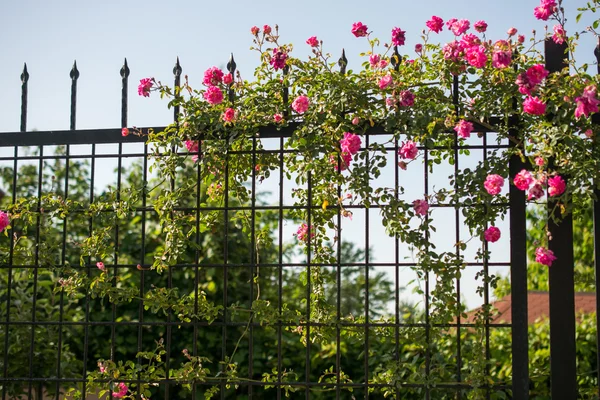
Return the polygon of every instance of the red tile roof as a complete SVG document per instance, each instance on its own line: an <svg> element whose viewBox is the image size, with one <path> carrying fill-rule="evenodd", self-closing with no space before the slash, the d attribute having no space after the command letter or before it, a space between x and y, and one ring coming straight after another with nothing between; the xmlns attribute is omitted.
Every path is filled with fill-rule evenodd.
<svg viewBox="0 0 600 400"><path fill-rule="evenodd" d="M532 324L539 319L549 317L549 293L538 291L528 291L528 323ZM492 303L492 316L490 320L490 324L512 323L511 296L510 294ZM575 305L576 313L591 313L596 312L596 293L582 293L575 293ZM474 318L476 313L480 312L480 307L467 313L468 316L466 322L470 323L474 322Z"/></svg>

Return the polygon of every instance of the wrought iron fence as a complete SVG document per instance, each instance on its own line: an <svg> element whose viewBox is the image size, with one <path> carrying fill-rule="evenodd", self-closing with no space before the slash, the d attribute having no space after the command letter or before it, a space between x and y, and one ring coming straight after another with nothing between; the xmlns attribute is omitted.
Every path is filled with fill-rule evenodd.
<svg viewBox="0 0 600 400"><path fill-rule="evenodd" d="M174 210L194 219L193 239L197 246L162 275L148 269L156 246L156 211L147 184L153 179L148 167L153 150L142 135L121 136L121 129L76 130L77 82L80 74L75 64L72 71L70 130L27 132L28 68L22 74L21 130L0 134L0 151L6 203L15 203L23 196L37 197L35 232L21 232L18 223L0 242L3 255L0 267L2 398L45 396L60 398L61 389L80 384L85 399L87 377L99 359L144 361L137 353L151 351L153 344L164 351L165 375L152 382L152 398L199 398L215 385L221 398L381 398L386 391L397 398L464 398L475 390L484 398L529 398L526 226L525 194L511 185L508 204L494 204L509 209L510 249L506 259L498 261L467 261L466 270L479 272L483 284L482 307L490 306L489 268L507 268L511 273L512 323L492 323L488 318L482 328L459 316L451 325L430 322L430 296L435 277L422 275L422 315L404 315L402 289L407 282L405 271L416 264L404 258L409 254L397 237L386 244L387 257L379 256L372 222L378 220L378 208L355 204L345 206L358 220L351 229L361 230L363 252L345 249L342 208L338 207L333 264L312 263L310 250L303 256L288 253L287 238L291 238L297 207L288 201L289 192L298 188L283 169L286 145L297 124L281 129L266 125L250 142L250 150L228 149L228 160L243 160L256 167L264 156L278 159L280 168L266 175L257 168L248 184L250 198L240 198L227 187L229 167L224 165L223 204L209 204L207 189L198 186L189 203ZM575 393L575 361L573 261L571 220L566 220L559 226L552 226L554 252L560 256L550 271L552 365L553 398L568 399ZM109 302L80 292L72 299L59 289L64 268L80 269L89 277L99 273L94 260L79 253L76 244L97 228L107 228L115 248L106 267L136 294L126 303ZM45 215L41 198L49 192L92 206L98 198L121 201L121 195L136 185L142 192L126 217L86 218L76 215ZM398 166L398 141L377 125L364 136L366 149L383 142L390 155L386 184L397 189L407 180L420 179L418 191L428 194L439 181L426 163L432 149L423 148L425 163L421 177L404 175ZM216 374L234 360L240 364L237 377L223 382L193 380L190 392L181 392L180 383L171 378L170 371L189 356L209 354L217 360L208 366ZM192 317L182 321L172 308L164 315L149 308L148 291L175 288L188 295L195 313L203 306L203 296L222 309L213 322ZM479 136L463 145L454 142L454 164L443 169L457 177L462 162L515 145L506 141L498 142L492 129L478 124ZM327 299L334 305L331 323L320 322L311 311L311 271L316 268L329 274ZM486 382L469 382L468 371L472 356L466 337L475 328L483 330ZM279 320L242 322L238 314L255 299L260 286L263 300L278 305ZM385 374L374 379L383 364L406 368L408 355L422 361L423 380L385 381ZM435 209L449 214L447 236L456 244L463 238L461 212L462 203L439 204ZM512 361L512 378L503 380L493 376L491 359L504 351ZM122 69L121 126L127 127L129 69L126 61ZM238 227L228 222L239 211L251 218L249 241L241 240ZM494 330L510 330L512 341L503 349L495 348L490 338ZM271 235L273 245L256 261L256 242L263 231ZM561 49L547 49L548 68L556 71L562 59ZM390 279L390 305L377 297L380 281ZM24 255L14 249L22 236L30 237L32 253ZM296 321L283 320L284 304L292 304L298 312ZM202 218L215 218L219 223L213 232L199 229ZM510 177L527 167L517 156L510 161ZM335 340L328 345L317 340L323 329L331 329ZM97 183L114 174L108 167L116 167L112 192ZM323 205L310 201L302 207L310 226L311 211ZM414 349L406 338L421 335L424 345ZM455 279L456 303L462 304L461 278ZM267 196L260 188L264 181L273 181L274 192ZM174 86L180 86L181 67L178 60L174 69ZM458 107L459 84L456 78L452 94ZM519 120L514 119L512 135L519 137ZM185 171L200 176L201 163ZM343 313L351 307L356 319L348 320ZM234 74L236 66L232 59L227 68ZM445 342L432 341L432 331ZM143 379L124 382L140 386ZM446 376L443 382L434 381L439 374ZM310 176L305 190L312 191ZM191 154L181 150L181 158Z"/></svg>

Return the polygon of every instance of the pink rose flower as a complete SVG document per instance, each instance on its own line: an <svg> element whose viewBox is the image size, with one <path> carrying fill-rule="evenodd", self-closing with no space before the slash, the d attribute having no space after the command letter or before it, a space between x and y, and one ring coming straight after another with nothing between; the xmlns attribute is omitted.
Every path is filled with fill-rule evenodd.
<svg viewBox="0 0 600 400"><path fill-rule="evenodd" d="M561 25L554 25L553 29L554 33L552 37L553 41L557 44L562 44L566 41L567 37L566 36L566 32L563 26Z"/></svg>
<svg viewBox="0 0 600 400"><path fill-rule="evenodd" d="M444 55L444 59L455 62L457 62L461 60L464 54L464 46L459 41L453 40L455 41L445 44L442 50Z"/></svg>
<svg viewBox="0 0 600 400"><path fill-rule="evenodd" d="M233 77L231 73L229 73L223 76L223 83L227 85L233 83Z"/></svg>
<svg viewBox="0 0 600 400"><path fill-rule="evenodd" d="M458 20L453 23L450 28L450 29L454 34L455 36L459 36L465 33L470 27L470 22L465 19L461 19L463 20Z"/></svg>
<svg viewBox="0 0 600 400"><path fill-rule="evenodd" d="M525 72L523 72L518 75L516 81L514 82L518 85L518 89L521 94L526 95L531 95L532 91L536 90L536 85L533 84Z"/></svg>
<svg viewBox="0 0 600 400"><path fill-rule="evenodd" d="M580 118L583 114L586 118L592 113L599 112L598 105L600 102L596 96L596 87L592 85L585 87L582 96L575 98L576 103L577 107L575 111L575 118Z"/></svg>
<svg viewBox="0 0 600 400"><path fill-rule="evenodd" d="M392 76L388 74L389 75L386 75L379 80L379 88L383 90L384 89L388 87L392 82Z"/></svg>
<svg viewBox="0 0 600 400"><path fill-rule="evenodd" d="M473 129L473 124L470 122L464 120L460 120L456 126L455 125L454 129L457 133L458 137L465 138L469 138L471 133Z"/></svg>
<svg viewBox="0 0 600 400"><path fill-rule="evenodd" d="M484 235L485 240L489 242L496 242L500 239L501 235L501 232L498 227L492 226L485 230Z"/></svg>
<svg viewBox="0 0 600 400"><path fill-rule="evenodd" d="M553 251L546 249L542 247L538 247L535 252L535 261L547 266L551 266L553 262L557 259L554 255Z"/></svg>
<svg viewBox="0 0 600 400"><path fill-rule="evenodd" d="M269 25L265 25L264 24L263 29L265 35L269 35L272 31L272 29Z"/></svg>
<svg viewBox="0 0 600 400"><path fill-rule="evenodd" d="M274 48L273 50L273 54L270 60L270 64L275 70L282 69L285 67L287 58L287 53L286 53L279 48Z"/></svg>
<svg viewBox="0 0 600 400"><path fill-rule="evenodd" d="M283 115L278 113L277 113L275 114L274 114L273 118L275 123L278 123L282 122L283 118Z"/></svg>
<svg viewBox="0 0 600 400"><path fill-rule="evenodd" d="M529 189L528 191L528 195L527 199L530 200L536 200L544 196L544 190L541 182L536 180L533 180L533 184Z"/></svg>
<svg viewBox="0 0 600 400"><path fill-rule="evenodd" d="M351 122L352 124L356 126L357 125L359 125L360 121L361 120L357 117L354 117Z"/></svg>
<svg viewBox="0 0 600 400"><path fill-rule="evenodd" d="M422 216L426 216L429 208L429 205L427 199L418 199L414 201L413 202L413 208L416 214Z"/></svg>
<svg viewBox="0 0 600 400"><path fill-rule="evenodd" d="M223 95L222 90L215 86L209 86L203 94L204 99L209 103L213 105L218 104L220 104L223 100Z"/></svg>
<svg viewBox="0 0 600 400"><path fill-rule="evenodd" d="M546 163L545 162L543 158L538 156L538 157L535 158L535 164L538 166L542 166Z"/></svg>
<svg viewBox="0 0 600 400"><path fill-rule="evenodd" d="M306 41L307 44L312 47L318 47L319 43L319 42L316 37L317 36L310 36Z"/></svg>
<svg viewBox="0 0 600 400"><path fill-rule="evenodd" d="M309 229L306 223L303 223L297 230L296 237L297 235L298 240L303 241L307 241L308 239ZM316 235L312 232L313 231L313 227L311 225L310 232L311 230L310 237L312 238Z"/></svg>
<svg viewBox="0 0 600 400"><path fill-rule="evenodd" d="M526 74L531 84L536 85L540 84L548 75L549 71L545 69L544 65L540 64L537 64L532 66L527 70Z"/></svg>
<svg viewBox="0 0 600 400"><path fill-rule="evenodd" d="M309 100L308 96L300 95L293 101L292 106L293 110L300 114L301 114L305 113L308 109L309 105Z"/></svg>
<svg viewBox="0 0 600 400"><path fill-rule="evenodd" d="M494 51L492 55L492 66L495 68L500 69L507 68L510 64L512 59L512 55L510 51Z"/></svg>
<svg viewBox="0 0 600 400"><path fill-rule="evenodd" d="M402 142L402 146L398 151L399 156L404 159L408 159L412 160L415 159L418 154L418 148L416 144L412 141Z"/></svg>
<svg viewBox="0 0 600 400"><path fill-rule="evenodd" d="M504 179L502 176L495 174L489 174L486 178L484 185L485 188L488 193L493 196L500 193L504 184Z"/></svg>
<svg viewBox="0 0 600 400"><path fill-rule="evenodd" d="M481 43L481 39L477 36L474 34L469 33L464 35L463 36L460 41L460 42L464 49L472 46L479 46Z"/></svg>
<svg viewBox="0 0 600 400"><path fill-rule="evenodd" d="M395 106L397 102L393 97L388 97L384 100L386 101L386 105L391 108Z"/></svg>
<svg viewBox="0 0 600 400"><path fill-rule="evenodd" d="M476 22L475 21L474 27L477 32L482 33L486 31L488 26L488 25L485 21L481 20Z"/></svg>
<svg viewBox="0 0 600 400"><path fill-rule="evenodd" d="M533 181L534 180L532 174L528 171L524 169L517 173L513 181L516 187L520 190L524 191L528 189L530 185Z"/></svg>
<svg viewBox="0 0 600 400"><path fill-rule="evenodd" d="M0 233L4 231L10 224L10 220L8 214L2 211L0 211Z"/></svg>
<svg viewBox="0 0 600 400"><path fill-rule="evenodd" d="M197 153L192 156L192 158L193 162L197 162L199 157L199 142L197 141L187 140L186 142L185 140L185 145L189 153Z"/></svg>
<svg viewBox="0 0 600 400"><path fill-rule="evenodd" d="M122 127L121 133L123 137L125 137L129 135L129 133L130 133L128 128L124 127L123 129Z"/></svg>
<svg viewBox="0 0 600 400"><path fill-rule="evenodd" d="M510 36L513 36L518 32L516 28L512 27L507 30L507 34Z"/></svg>
<svg viewBox="0 0 600 400"><path fill-rule="evenodd" d="M417 53L421 53L423 49L423 48L422 44L416 44L415 47L415 52Z"/></svg>
<svg viewBox="0 0 600 400"><path fill-rule="evenodd" d="M144 78L140 80L140 83L138 87L138 93L140 96L149 97L151 88L152 88L153 84L153 78Z"/></svg>
<svg viewBox="0 0 600 400"><path fill-rule="evenodd" d="M356 37L362 37L367 36L368 27L360 22L355 22L357 23L353 23L351 31L354 35Z"/></svg>
<svg viewBox="0 0 600 400"><path fill-rule="evenodd" d="M381 69L383 69L388 66L388 61L384 59L382 59L381 61L380 59L379 66L377 66Z"/></svg>
<svg viewBox="0 0 600 400"><path fill-rule="evenodd" d="M392 28L392 44L395 46L401 46L405 44L405 31L404 31L397 27Z"/></svg>
<svg viewBox="0 0 600 400"><path fill-rule="evenodd" d="M345 132L343 139L340 140L340 147L342 151L348 153L352 155L356 154L360 149L361 144L361 140L359 136L354 134L350 132Z"/></svg>
<svg viewBox="0 0 600 400"><path fill-rule="evenodd" d="M377 68L379 63L381 59L379 55L377 54L371 54L369 57L369 61L371 68Z"/></svg>
<svg viewBox="0 0 600 400"><path fill-rule="evenodd" d="M587 138L592 138L594 134L593 135L593 130L591 129L587 129L584 133Z"/></svg>
<svg viewBox="0 0 600 400"><path fill-rule="evenodd" d="M432 16L430 20L426 22L426 26L432 31L436 33L438 33L442 31L443 27L443 19L437 16Z"/></svg>
<svg viewBox="0 0 600 400"><path fill-rule="evenodd" d="M533 115L544 115L546 111L546 105L537 97L528 96L523 103L523 112Z"/></svg>
<svg viewBox="0 0 600 400"><path fill-rule="evenodd" d="M106 271L106 268L103 262L97 262L96 265L98 269L104 272Z"/></svg>
<svg viewBox="0 0 600 400"><path fill-rule="evenodd" d="M563 194L566 188L566 184L564 180L561 176L557 175L556 176L550 177L548 180L548 193L550 197L557 196Z"/></svg>
<svg viewBox="0 0 600 400"><path fill-rule="evenodd" d="M409 107L413 105L414 105L415 97L413 93L409 90L404 90L399 93L399 105L403 107Z"/></svg>
<svg viewBox="0 0 600 400"><path fill-rule="evenodd" d="M525 36L523 35L519 35L517 41L518 39L518 43L522 43L520 44L524 43L525 39Z"/></svg>
<svg viewBox="0 0 600 400"><path fill-rule="evenodd" d="M257 36L260 31L260 30L257 26L253 26L250 30L253 35L256 36Z"/></svg>
<svg viewBox="0 0 600 400"><path fill-rule="evenodd" d="M542 0L540 6L534 8L534 17L540 20L547 21L553 13L557 3L553 0Z"/></svg>
<svg viewBox="0 0 600 400"><path fill-rule="evenodd" d="M207 86L214 86L220 84L223 80L223 76L224 74L218 67L214 66L205 71L204 73L203 84Z"/></svg>
<svg viewBox="0 0 600 400"><path fill-rule="evenodd" d="M117 386L119 390L118 392L113 392L112 394L113 398L122 398L127 395L128 389L128 388L125 383L122 382L117 385Z"/></svg>
<svg viewBox="0 0 600 400"><path fill-rule="evenodd" d="M466 58L468 63L473 66L477 68L484 68L487 62L487 56L485 53L485 47L480 45L481 46L472 46L466 49Z"/></svg>
<svg viewBox="0 0 600 400"><path fill-rule="evenodd" d="M227 108L222 117L222 119L226 122L232 122L235 118L235 110L232 108Z"/></svg>

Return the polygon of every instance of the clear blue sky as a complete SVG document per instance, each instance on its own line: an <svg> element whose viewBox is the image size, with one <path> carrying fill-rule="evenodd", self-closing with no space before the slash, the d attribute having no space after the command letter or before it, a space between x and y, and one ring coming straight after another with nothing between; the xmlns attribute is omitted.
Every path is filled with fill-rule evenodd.
<svg viewBox="0 0 600 400"><path fill-rule="evenodd" d="M362 61L357 54L368 50L367 40L355 38L350 32L352 22L361 21L383 41L389 40L391 28L397 26L406 31L407 45L402 49L404 54L412 55L426 21L434 14L446 19L453 18L488 21L487 38L495 40L505 38L507 29L513 27L530 38L534 28L542 36L546 24L533 18L533 8L539 4L539 0L367 1L248 1L210 2L194 0L172 1L106 0L101 1L63 0L4 0L0 6L0 49L2 56L0 71L0 132L18 130L20 118L20 75L25 61L30 72L28 129L48 130L69 129L70 80L69 73L74 59L79 67L77 128L120 128L120 81L119 70L126 56L131 70L130 81L129 126L164 126L171 121L172 113L158 97L139 98L136 88L140 78L152 76L164 82L172 83L172 69L177 56L192 85L200 87L203 70L214 65L224 67L232 51L243 77L251 81L254 67L258 64L258 53L248 50L252 44L251 25L279 24L282 42L295 43L294 56L304 56L310 52L304 40L314 35L323 40L325 49L337 59L344 47L349 60L349 68L358 68ZM567 32L581 31L592 22L590 17L580 25L575 25L576 7L584 5L585 0L569 1ZM578 54L579 62L592 62L593 39L587 34ZM474 285L463 286L470 307L477 304L474 295ZM452 40L450 32L433 37L443 42ZM383 232L373 234L384 243L392 244ZM357 227L365 222L360 215L355 215ZM508 239L505 243L499 248L508 249ZM378 261L392 261L380 256ZM466 274L465 279L472 279L473 274Z"/></svg>
<svg viewBox="0 0 600 400"><path fill-rule="evenodd" d="M378 1L323 1L307 0L300 2L272 1L244 1L212 2L192 0L172 1L109 0L97 1L65 0L6 0L0 7L0 49L2 53L2 65L0 69L0 131L13 131L19 129L20 74L25 61L30 72L29 129L67 129L69 125L69 71L75 58L81 74L78 84L78 128L120 127L120 79L118 72L126 56L131 70L130 91L130 125L147 126L167 124L172 114L159 99L139 99L135 90L138 80L151 75L164 82L171 82L174 61L179 55L185 74L189 74L191 83L198 85L203 71L213 65L224 66L233 51L242 76L250 80L258 59L256 53L249 50L252 38L248 30L252 25L279 24L282 41L295 43L294 55L308 55L307 37L315 35L324 41L325 47L337 59L342 48L346 48L351 68L361 64L357 53L368 50L367 41L355 38L350 32L352 22L363 21L381 40L389 40L391 28L398 26L407 31L406 54L412 54L425 22L434 14L446 20L452 17L488 21L489 27L488 38L497 39L503 38L507 29L513 26L530 38L532 29L543 32L545 23L534 19L533 8L540 2L536 0ZM569 6L568 32L573 32L576 5L584 5L584 0L566 2ZM439 39L447 42L451 38L447 31Z"/></svg>

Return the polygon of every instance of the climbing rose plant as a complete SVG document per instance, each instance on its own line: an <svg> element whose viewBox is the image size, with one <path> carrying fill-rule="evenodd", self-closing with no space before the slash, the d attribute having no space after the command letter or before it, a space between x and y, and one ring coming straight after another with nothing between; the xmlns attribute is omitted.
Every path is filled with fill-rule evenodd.
<svg viewBox="0 0 600 400"><path fill-rule="evenodd" d="M572 54L578 34L567 36L563 8L554 1L544 0L532 11L536 19L557 22L547 36L526 38L511 27L504 38L486 38L488 22L431 16L414 50L403 52L406 38L417 34L394 26L382 47L366 24L358 21L348 27L348 39L363 41L362 67L348 71L346 58L333 61L322 40L308 32L306 44L313 54L306 59L294 58L292 44L284 43L277 28L252 26L253 48L261 59L253 80L244 80L239 72L211 67L204 74L201 87L192 88L186 79L180 87L170 87L153 78L140 79L138 94L146 98L156 92L169 99L169 106L180 108L179 120L161 132L146 132L123 126L122 135L147 135L147 141L161 156L154 158L154 169L163 179L172 180L183 163L199 165L199 181L212 201L223 204L227 195L247 200L252 194L244 182L263 179L281 166L278 157L235 163L227 158L228 150L247 151L263 148L258 132L267 125L277 129L293 128L283 161L284 173L298 185L292 193L296 207L290 214L298 223L294 238L315 265L337 265L331 232L338 229L339 218L353 218L347 202L378 208L387 233L412 247L416 272L420 279L432 272L436 278L431 290L430 324L450 323L465 310L457 303L454 285L466 263L460 252L438 252L427 237L437 224L430 207L465 204L482 206L460 208L472 237L455 244L460 251L465 250L468 242L477 247L477 260L486 261L502 233L496 224L506 216L509 185L525 192L530 202L546 202L550 197L560 212L551 215L558 219L574 211L592 197L600 169L600 154L595 142L598 129L590 120L598 112L597 79L576 63ZM451 179L451 188L437 189L408 198L401 187L371 187L371 183L394 158L394 167L421 175L423 162L431 170L442 162L457 163L454 147L468 144L481 129L496 133L498 143L511 143L509 148L490 152L474 169L460 169ZM159 274L180 260L182 246L189 242L190 221L173 211L198 185L197 179L180 183L177 188L159 187L155 204L165 239L150 267ZM158 369L165 351L161 341L154 352L137 354L148 363L141 365L103 360L89 378L91 389L97 388L117 398L149 397L148 384L126 384L142 375L149 379L164 379L164 370ZM61 280L61 290L71 293L82 287L99 297L108 297L112 303L134 300L136 293L109 283L114 278L101 257L111 251L104 232L96 231L82 244L83 254L93 258L101 274L91 279L72 269ZM322 325L312 327L311 340L326 342L333 339L331 327L338 323L331 305L324 301L321 268L314 266L303 280L311 280L311 321ZM217 377L204 366L209 360L182 350L187 361L178 369L171 368L171 378L189 385L189 381L239 382L236 363L230 361ZM212 323L222 312L222 308L204 300L201 310L192 315L189 303L148 290L145 307L163 311L178 306L180 320L203 319ZM425 379L419 369L411 374L392 364L376 368L370 382L394 385L402 381ZM554 73L547 72L539 47L546 39L564 47L569 67ZM267 324L276 321L298 321L296 316L280 312L260 299L259 289L248 320ZM0 213L0 232L9 232L11 220L25 220L32 215L21 202ZM125 214L136 200L134 191L128 201L96 203L89 210L90 216L107 209ZM530 259L550 267L556 259L544 237ZM367 142L365 135L375 129L390 134L386 143ZM509 177L510 157L519 157L528 167ZM484 367L474 367L467 381L482 382ZM444 44L436 43L436 36L446 30L455 38ZM306 345L307 327L300 323L295 331ZM251 233L248 216L243 213L236 220ZM291 380L282 370L263 376L266 382L275 380L278 373ZM65 213L71 205L56 200L52 205ZM426 346L421 335L414 334L414 345ZM485 276L483 284L493 285L495 277ZM431 336L443 336L443 329L431 330ZM217 385L206 396L217 394ZM490 314L483 312L479 324Z"/></svg>

